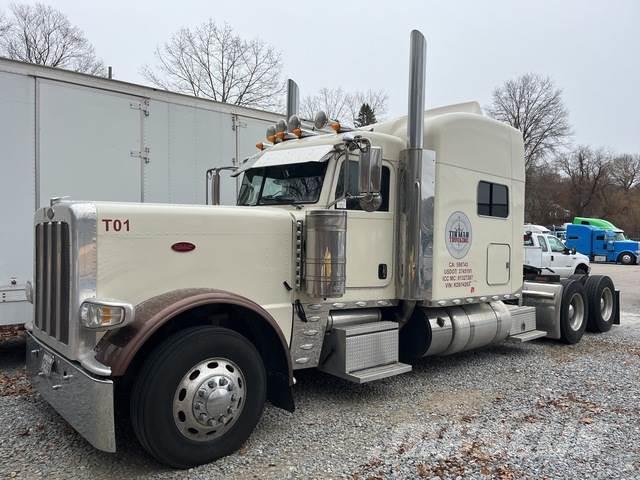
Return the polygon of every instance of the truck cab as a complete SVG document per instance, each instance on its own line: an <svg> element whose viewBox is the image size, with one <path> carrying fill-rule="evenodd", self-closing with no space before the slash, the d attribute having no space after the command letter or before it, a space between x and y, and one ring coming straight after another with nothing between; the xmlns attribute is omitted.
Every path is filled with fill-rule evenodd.
<svg viewBox="0 0 640 480"><path fill-rule="evenodd" d="M623 231L614 227L610 228L605 228L588 224L569 224L567 227L567 246L574 248L579 252L587 256L594 262L598 262L619 263L625 265L633 265L637 264L640 257L640 242L626 239Z"/></svg>
<svg viewBox="0 0 640 480"><path fill-rule="evenodd" d="M551 271L563 278L567 278L574 274L588 274L590 270L590 261L588 257L579 253L574 250L569 248L559 239L544 227L536 225L524 225L524 232L523 241L525 252L525 264L545 270Z"/></svg>

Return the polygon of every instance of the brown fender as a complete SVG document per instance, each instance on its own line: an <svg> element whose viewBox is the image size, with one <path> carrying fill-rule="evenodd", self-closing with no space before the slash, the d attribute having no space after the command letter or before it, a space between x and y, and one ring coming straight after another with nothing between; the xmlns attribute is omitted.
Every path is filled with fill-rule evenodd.
<svg viewBox="0 0 640 480"><path fill-rule="evenodd" d="M273 317L259 305L244 297L225 291L210 289L181 289L156 296L137 305L135 309L135 317L132 323L120 329L109 331L103 336L96 347L96 359L105 365L111 367L112 376L120 376L124 375L135 356L149 338L162 326L179 314L199 306L215 304L223 304L239 306L250 310L256 313L270 325L279 338L282 351L286 359L288 372L288 384L293 385L293 371L287 343L279 327Z"/></svg>

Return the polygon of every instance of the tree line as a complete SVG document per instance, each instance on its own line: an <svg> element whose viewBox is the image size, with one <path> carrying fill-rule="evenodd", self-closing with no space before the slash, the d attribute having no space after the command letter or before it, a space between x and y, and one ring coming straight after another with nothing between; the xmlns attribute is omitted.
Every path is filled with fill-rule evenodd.
<svg viewBox="0 0 640 480"><path fill-rule="evenodd" d="M550 78L530 73L508 81L494 90L491 102L485 109L487 114L520 130L524 139L526 179L525 221L551 226L571 221L573 216L590 216L606 218L630 233L640 232L640 156L636 153L615 153L598 146L573 145L569 114L562 98L562 90L556 87ZM141 67L143 77L156 87L227 103L277 111L283 111L285 87L282 77L283 61L281 53L260 39L243 40L229 25L219 25L210 19L192 28L181 28L155 50L155 64ZM72 24L62 12L38 2L34 5L12 4L7 15L0 11L0 56L96 75L105 75L105 65L81 30ZM358 127L375 123L387 113L388 97L384 89L348 92L340 88L321 88L316 94L305 96L301 102L301 117L311 119L321 109L331 118Z"/></svg>
<svg viewBox="0 0 640 480"><path fill-rule="evenodd" d="M574 216L605 218L632 235L640 234L640 174L640 155L636 153L616 153L599 146L583 145L573 145L571 141L572 134L568 111L562 99L562 90L556 87L550 78L530 73L506 82L494 90L491 103L485 110L489 115L522 131L525 150L526 185L525 208L525 221L550 226L558 226L571 221Z"/></svg>

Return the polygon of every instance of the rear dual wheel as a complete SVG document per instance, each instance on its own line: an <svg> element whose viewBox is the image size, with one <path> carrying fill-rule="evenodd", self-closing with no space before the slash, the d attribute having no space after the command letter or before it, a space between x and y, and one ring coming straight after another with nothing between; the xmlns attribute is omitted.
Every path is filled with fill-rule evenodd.
<svg viewBox="0 0 640 480"><path fill-rule="evenodd" d="M589 304L589 316L587 326L588 331L598 333L610 331L614 321L616 304L614 284L609 276L595 275L587 278L585 287Z"/></svg>
<svg viewBox="0 0 640 480"><path fill-rule="evenodd" d="M586 329L589 312L589 307L586 293L583 284L577 280L568 280L564 282L563 295L561 305L560 320L561 340L568 344L575 344L579 342L583 335Z"/></svg>
<svg viewBox="0 0 640 480"><path fill-rule="evenodd" d="M135 382L131 397L130 409L133 428L142 446L160 462L178 468L186 468L210 462L237 450L251 434L262 414L266 396L266 374L260 355L248 340L236 332L223 328L204 326L186 329L168 338L147 358Z"/></svg>

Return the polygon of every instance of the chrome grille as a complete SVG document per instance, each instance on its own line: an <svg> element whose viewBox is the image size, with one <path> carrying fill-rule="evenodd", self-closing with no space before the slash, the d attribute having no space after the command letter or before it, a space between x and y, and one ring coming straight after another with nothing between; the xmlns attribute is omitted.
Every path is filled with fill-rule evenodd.
<svg viewBox="0 0 640 480"><path fill-rule="evenodd" d="M36 241L36 270L35 274L36 286L35 311L35 327L61 342L65 344L69 344L69 328L70 282L70 244L69 223L57 221L37 224L35 233Z"/></svg>

